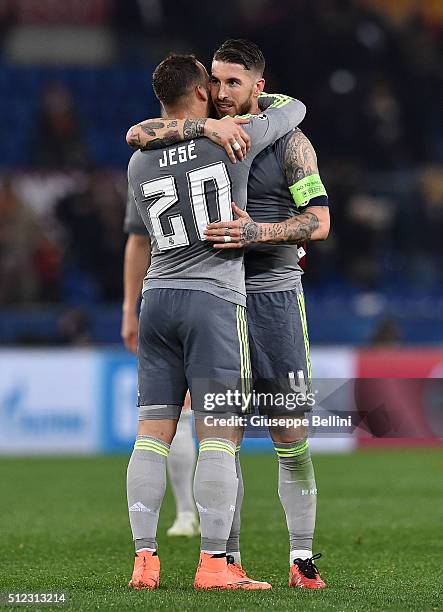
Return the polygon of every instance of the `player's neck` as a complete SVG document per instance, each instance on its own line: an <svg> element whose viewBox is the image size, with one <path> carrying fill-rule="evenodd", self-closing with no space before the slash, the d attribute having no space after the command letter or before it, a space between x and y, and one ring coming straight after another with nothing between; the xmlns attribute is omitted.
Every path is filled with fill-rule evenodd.
<svg viewBox="0 0 443 612"><path fill-rule="evenodd" d="M256 115L261 113L261 111L258 104L258 98L254 98L252 103L251 104L249 111L250 114Z"/></svg>
<svg viewBox="0 0 443 612"><path fill-rule="evenodd" d="M207 116L207 112L203 112L201 105L198 105L198 109L195 105L190 104L190 105L183 106L169 107L165 109L166 113L166 118L183 119L198 119Z"/></svg>

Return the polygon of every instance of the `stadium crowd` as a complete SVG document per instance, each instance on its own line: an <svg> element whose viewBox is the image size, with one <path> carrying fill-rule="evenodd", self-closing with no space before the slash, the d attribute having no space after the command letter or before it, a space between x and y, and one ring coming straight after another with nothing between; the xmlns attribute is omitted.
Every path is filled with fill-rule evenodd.
<svg viewBox="0 0 443 612"><path fill-rule="evenodd" d="M21 146L15 151L4 146L0 188L0 306L35 303L92 302L119 302L122 295L122 256L125 238L122 232L126 184L125 167L130 154L120 128L157 111L149 91L150 67L168 50L193 51L207 63L217 43L228 35L247 37L258 42L267 56L267 87L300 97L309 109L303 128L318 152L332 208L332 232L327 242L309 247L305 285L326 292L364 290L412 294L421 291L439 294L442 286L443 262L441 243L443 232L443 134L439 93L442 89L441 59L443 22L416 11L396 20L362 2L343 0L306 1L273 3L267 0L226 2L217 7L216 20L211 5L189 0L172 4L160 1L109 3L107 28L117 39L115 65L106 73L117 91L123 66L130 64L145 87L122 92L117 106L101 124L95 116L93 126L85 110L94 104L94 70L76 71L74 88L70 88L69 68L46 73L30 85L30 71L15 67L14 113L27 108L26 121L17 118L12 136ZM12 2L4 4L11 8L0 16L3 39L16 23ZM0 81L10 69L4 46L0 63ZM115 98L104 92L97 102L112 109ZM118 112L120 126L113 131L111 122ZM9 100L3 100L7 121ZM28 86L20 86L21 73Z"/></svg>

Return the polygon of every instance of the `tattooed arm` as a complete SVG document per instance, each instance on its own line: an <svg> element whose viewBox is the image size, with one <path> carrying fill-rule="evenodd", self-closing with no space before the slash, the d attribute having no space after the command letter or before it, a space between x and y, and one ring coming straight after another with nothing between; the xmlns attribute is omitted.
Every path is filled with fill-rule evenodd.
<svg viewBox="0 0 443 612"><path fill-rule="evenodd" d="M321 221L330 216L328 207L312 207L312 209L289 219L283 222L273 223L256 223L250 217L242 219L239 228L239 238L243 241L245 245L258 242L273 243L284 242L290 244L298 244L312 240L321 240L320 235L323 236L323 231L321 228Z"/></svg>
<svg viewBox="0 0 443 612"><path fill-rule="evenodd" d="M143 121L129 129L126 136L127 143L134 148L147 150L162 148L187 140L191 140L205 136L224 148L234 164L237 156L242 161L250 148L250 136L242 129L241 125L249 122L249 119L239 118L226 118L222 120L217 120L208 118L190 119L165 119L161 118ZM236 141L241 147L234 152L232 146Z"/></svg>
<svg viewBox="0 0 443 612"><path fill-rule="evenodd" d="M206 239L215 243L216 248L225 249L240 248L255 243L278 243L283 242L291 244L298 244L312 240L320 226L320 218L329 217L328 207L312 207L312 211L307 211L283 222L273 223L257 223L245 212L232 203L233 212L239 217L234 221L222 221L208 225L205 234ZM229 236L232 240L225 244L225 236ZM318 240L322 238L314 238Z"/></svg>
<svg viewBox="0 0 443 612"><path fill-rule="evenodd" d="M155 119L144 121L130 128L126 137L127 143L134 148L153 149L162 148L187 139L191 139L200 137L204 135L204 127L207 119L199 119L193 120L183 119L179 120L173 119Z"/></svg>
<svg viewBox="0 0 443 612"><path fill-rule="evenodd" d="M304 242L316 240L325 240L328 235L330 226L329 207L321 203L327 203L327 196L319 176L315 151L311 143L301 131L297 128L288 141L284 158L284 169L289 187L296 205L303 207L303 212L284 221L275 223L255 223L250 216L233 204L233 209L238 218L234 221L226 222L222 221L208 225L205 235L207 239L215 243L214 247L223 249L238 248L259 242L266 243L277 243L300 244ZM227 234L232 239L229 243L224 242ZM312 197L313 204L309 205Z"/></svg>
<svg viewBox="0 0 443 612"><path fill-rule="evenodd" d="M290 218L282 222L276 223L255 223L251 220L258 228L255 232L259 231L258 239L253 242L269 242L273 243L284 242L291 244L299 244L303 242L312 241L324 240L328 237L330 225L329 206L314 206L307 207L305 211L299 215Z"/></svg>
<svg viewBox="0 0 443 612"><path fill-rule="evenodd" d="M321 204L327 197L319 175L316 153L311 143L301 130L296 129L287 143L284 158L284 169L288 186L297 207L302 205L304 209L301 214L290 218L284 222L276 224L272 224L274 227L271 233L279 233L281 237L276 240L292 243L326 239L329 233L330 223L329 207ZM308 204L313 199L312 205Z"/></svg>

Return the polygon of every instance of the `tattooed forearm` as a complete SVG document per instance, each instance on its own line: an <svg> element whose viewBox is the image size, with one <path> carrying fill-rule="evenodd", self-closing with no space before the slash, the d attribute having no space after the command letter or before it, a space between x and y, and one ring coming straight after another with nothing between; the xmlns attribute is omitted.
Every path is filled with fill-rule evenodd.
<svg viewBox="0 0 443 612"><path fill-rule="evenodd" d="M197 138L204 135L204 130L205 124L207 120L206 118L202 119L186 119L184 123L183 132L183 136L185 140L190 140L194 138Z"/></svg>
<svg viewBox="0 0 443 612"><path fill-rule="evenodd" d="M198 119L156 119L143 121L131 128L126 135L126 140L129 145L135 148L145 150L162 148L185 140L191 140L205 135L205 131L206 118Z"/></svg>
<svg viewBox="0 0 443 612"><path fill-rule="evenodd" d="M140 148L142 144L140 140L140 135L136 127L132 127L129 131L127 135L127 141L129 145L135 148Z"/></svg>
<svg viewBox="0 0 443 612"><path fill-rule="evenodd" d="M154 139L147 142L142 148L145 150L157 149L166 147L181 141L182 139L178 131L171 131L166 133L163 137Z"/></svg>
<svg viewBox="0 0 443 612"><path fill-rule="evenodd" d="M162 122L151 121L147 121L139 124L142 130L149 136L156 136L156 131L165 127L165 124Z"/></svg>
<svg viewBox="0 0 443 612"><path fill-rule="evenodd" d="M292 185L307 176L318 173L317 159L315 151L312 145L306 136L298 129L296 129L287 143L284 160L284 168L287 179L288 185Z"/></svg>
<svg viewBox="0 0 443 612"><path fill-rule="evenodd" d="M247 213L239 211L237 220L228 222L222 221L210 224L205 232L205 238L215 243L227 242L230 244L215 244L215 248L241 248L256 243L279 244L283 243L290 244L299 244L312 240L325 240L329 232L329 207L316 207L312 213L312 209L284 221L275 223L256 223ZM228 235L230 239L226 239Z"/></svg>
<svg viewBox="0 0 443 612"><path fill-rule="evenodd" d="M164 133L162 136L158 135L158 130L163 130L165 127L165 123L152 121L150 122L144 122L140 124L140 126L144 133L151 137L155 137L153 140L149 140L144 144L143 149L147 150L152 149L156 149L166 147L176 143L182 140L181 136L178 130L170 130ZM177 121L171 121L166 126L166 128L177 127Z"/></svg>
<svg viewBox="0 0 443 612"><path fill-rule="evenodd" d="M315 231L319 228L320 224L318 217L313 212L307 212L291 218L283 222L268 224L261 224L261 242L284 242L288 244L296 244L302 242L309 241Z"/></svg>
<svg viewBox="0 0 443 612"><path fill-rule="evenodd" d="M128 132L127 139L128 144L133 147L139 149L146 150L162 148L176 143L182 140L179 130L174 130L164 131L164 124L160 122L156 123L152 122L145 122L135 126ZM158 130L161 130L161 135L158 134ZM145 133L149 138L144 137Z"/></svg>
<svg viewBox="0 0 443 612"><path fill-rule="evenodd" d="M288 244L295 244L311 240L312 235L319 227L320 223L318 217L313 213L307 212L279 223L257 223L250 219L242 219L239 226L239 242L244 246L259 242L274 243L284 242Z"/></svg>

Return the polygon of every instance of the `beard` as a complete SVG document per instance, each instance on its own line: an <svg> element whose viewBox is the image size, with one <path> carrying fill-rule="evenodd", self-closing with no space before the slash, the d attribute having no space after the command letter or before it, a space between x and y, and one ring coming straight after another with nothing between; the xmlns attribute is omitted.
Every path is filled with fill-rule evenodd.
<svg viewBox="0 0 443 612"><path fill-rule="evenodd" d="M250 113L253 105L253 102L252 93L248 100L241 104L237 110L237 114L240 115L245 115Z"/></svg>
<svg viewBox="0 0 443 612"><path fill-rule="evenodd" d="M235 110L235 115L243 115L251 113L254 108L254 103L253 88L251 88L249 95L243 102L239 103L231 99L223 100L225 102L227 101ZM211 102L215 107L214 114L215 112L218 119L224 116L224 112L222 115L215 106L215 103L211 98Z"/></svg>

